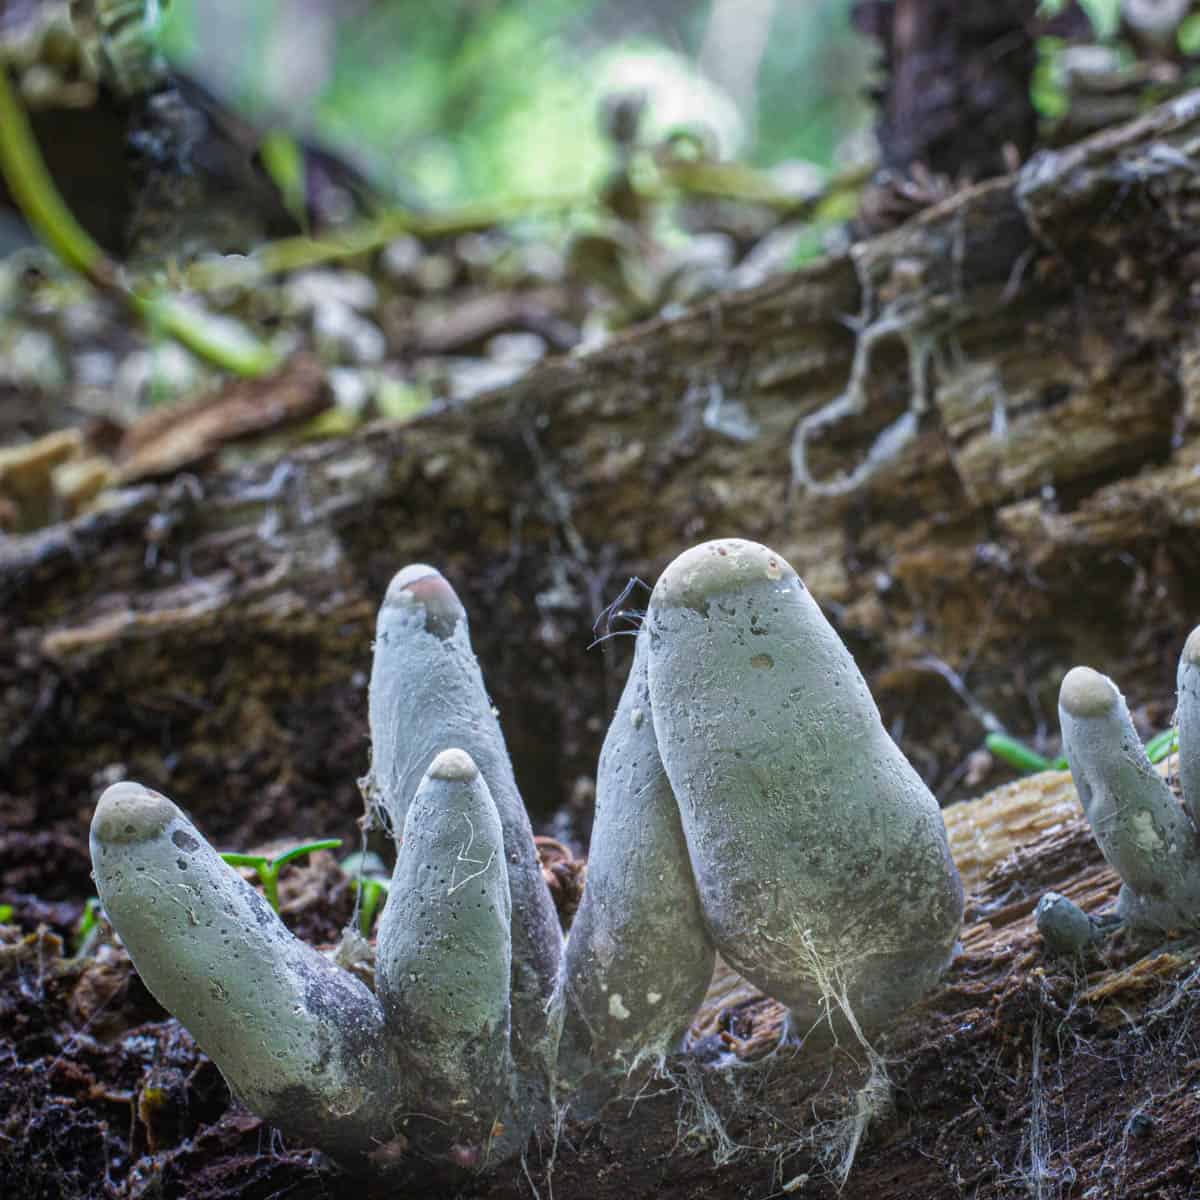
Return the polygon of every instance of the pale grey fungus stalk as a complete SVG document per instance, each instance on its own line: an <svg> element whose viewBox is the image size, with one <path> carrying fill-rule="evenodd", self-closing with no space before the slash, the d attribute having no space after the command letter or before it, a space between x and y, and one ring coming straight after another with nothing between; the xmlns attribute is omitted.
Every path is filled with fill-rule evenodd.
<svg viewBox="0 0 1200 1200"><path fill-rule="evenodd" d="M600 754L593 833L583 897L566 943L560 986L565 997L565 1020L559 1058L559 1083L573 1087L591 1075L582 1095L572 1101L573 1111L581 1115L608 1097L611 1088L640 1061L657 1061L676 1050L711 981L715 954L703 918L676 802L657 750L646 671L648 636L644 628L637 635L633 666Z"/></svg>
<svg viewBox="0 0 1200 1200"><path fill-rule="evenodd" d="M108 788L100 799L91 826L93 873L102 905L150 992L189 1029L201 1048L214 1060L240 1098L254 1111L292 1134L311 1139L335 1153L355 1154L391 1137L390 1100L399 1075L386 1038L382 1006L371 991L291 934L259 893L220 858L178 807L163 796L129 781Z"/></svg>
<svg viewBox="0 0 1200 1200"><path fill-rule="evenodd" d="M173 803L137 784L117 784L102 796L91 827L94 871L102 903L149 989L187 1026L252 1110L341 1157L368 1159L381 1169L411 1153L477 1168L518 1152L549 1113L556 1064L563 1093L602 1100L625 1069L674 1050L709 983L715 948L752 981L812 1021L832 999L850 1006L860 1026L878 1025L931 987L952 953L961 918L962 893L936 803L889 737L852 659L786 562L754 543L730 541L699 546L673 562L655 589L630 676L602 754L590 873L560 975L561 935L497 720L470 645L465 612L452 588L434 568L415 564L395 576L380 611L369 697L373 757L365 795L397 837L397 858L376 950L376 994L291 935L259 894L221 859Z"/></svg>
<svg viewBox="0 0 1200 1200"><path fill-rule="evenodd" d="M1177 679L1178 770L1185 806L1195 828L1200 829L1200 626L1188 636L1179 661Z"/></svg>
<svg viewBox="0 0 1200 1200"><path fill-rule="evenodd" d="M506 746L470 642L466 613L452 587L434 567L416 563L401 570L391 581L378 617L368 705L373 755L366 790L370 803L386 813L393 831L403 830L409 806L430 763L441 750L456 746L471 756L487 784L502 825L512 906L512 1050L519 1073L530 1078L530 1104L552 1075L557 1038L557 1014L551 1004L563 939L549 891L544 882L528 817L518 791Z"/></svg>
<svg viewBox="0 0 1200 1200"><path fill-rule="evenodd" d="M1081 908L1068 898L1052 890L1042 896L1035 911L1036 926L1050 954L1065 957L1079 957L1096 941L1096 931L1090 918Z"/></svg>
<svg viewBox="0 0 1200 1200"><path fill-rule="evenodd" d="M831 987L845 996L862 1027L876 1027L921 997L936 981L953 954L962 916L963 892L937 802L889 736L854 661L795 572L782 557L751 541L708 542L679 556L658 580L648 607L650 699L660 752L678 802L703 909L719 953L752 982L791 1007L794 1028L819 1018Z"/></svg>
<svg viewBox="0 0 1200 1200"><path fill-rule="evenodd" d="M1059 708L1063 745L1082 806L1104 856L1124 881L1116 909L1131 925L1159 929L1196 924L1200 914L1200 854L1191 820L1149 761L1122 696L1111 679L1087 667L1076 667L1066 674L1060 689Z"/></svg>
<svg viewBox="0 0 1200 1200"><path fill-rule="evenodd" d="M501 823L487 786L468 754L451 748L434 758L407 812L386 907L380 922L376 955L377 989L391 1030L402 1031L402 1052L411 1076L423 1080L421 1110L440 1124L454 1127L454 1139L460 1147L476 1146L481 1158L496 1122L516 1127L508 1112L512 1067L509 1050L511 949L511 911Z"/></svg>

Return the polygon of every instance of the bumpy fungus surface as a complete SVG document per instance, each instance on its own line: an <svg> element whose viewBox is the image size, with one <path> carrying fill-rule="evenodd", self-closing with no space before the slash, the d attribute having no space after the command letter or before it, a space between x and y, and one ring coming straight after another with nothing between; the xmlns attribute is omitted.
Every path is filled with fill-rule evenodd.
<svg viewBox="0 0 1200 1200"><path fill-rule="evenodd" d="M562 936L549 892L543 881L530 823L518 790L504 739L470 642L467 614L452 587L434 567L416 563L399 571L390 584L378 616L368 701L373 754L366 786L368 802L398 835L403 829L424 774L437 754L450 747L461 748L473 758L490 792L500 822L513 911L518 915L511 932L511 1022L514 1059L526 1105L545 1107L557 1043L557 1013L551 1004L562 946Z"/></svg>
<svg viewBox="0 0 1200 1200"><path fill-rule="evenodd" d="M249 1107L286 1130L311 1138L338 1154L391 1137L387 1117L392 1077L399 1074L385 1032L383 1007L368 988L291 934L260 894L218 856L178 807L164 797L135 783L118 783L103 793L91 826L91 849L95 877L102 905L154 996L185 1024Z"/></svg>
<svg viewBox="0 0 1200 1200"><path fill-rule="evenodd" d="M600 754L593 833L584 894L567 943L561 983L566 1017L558 1064L564 1085L587 1081L583 1094L571 1102L577 1113L606 1098L607 1084L627 1073L640 1060L659 1060L676 1049L712 978L715 955L696 888L676 802L659 754L651 715L647 669L649 642L645 626L638 634L632 670Z"/></svg>
<svg viewBox="0 0 1200 1200"><path fill-rule="evenodd" d="M863 1025L879 1024L927 990L952 953L963 900L935 801L889 738L852 659L790 567L765 547L729 540L697 547L672 563L658 585L600 761L596 820L584 898L565 950L500 729L470 645L465 611L448 582L431 566L411 565L395 576L380 610L369 698L372 750L366 797L396 835L397 859L377 942L375 992L291 935L257 892L224 863L175 804L135 783L116 784L102 795L91 826L94 873L103 905L150 990L185 1023L246 1104L276 1124L345 1158L387 1166L408 1152L480 1168L518 1151L557 1102L587 1113L607 1097L635 1064L674 1052L709 982L716 948L767 991L813 1020L831 987Z"/></svg>
<svg viewBox="0 0 1200 1200"><path fill-rule="evenodd" d="M1066 674L1060 689L1059 711L1064 747L1081 804L1102 853L1123 880L1116 913L1132 927L1159 930L1200 925L1200 839L1197 832L1197 814L1200 809L1200 632L1197 628L1187 639L1178 670L1179 773L1183 792L1183 804L1151 764L1130 717L1126 701L1111 679L1087 667L1076 667Z"/></svg>
<svg viewBox="0 0 1200 1200"><path fill-rule="evenodd" d="M926 992L950 959L962 920L963 892L937 802L887 733L854 660L788 562L767 548L749 541L705 542L677 558L660 577L648 607L650 697L659 749L677 798L701 899L719 953L744 976L791 1007L795 1029L818 1020L830 998L820 976L840 990L863 1026L878 1026Z"/></svg>

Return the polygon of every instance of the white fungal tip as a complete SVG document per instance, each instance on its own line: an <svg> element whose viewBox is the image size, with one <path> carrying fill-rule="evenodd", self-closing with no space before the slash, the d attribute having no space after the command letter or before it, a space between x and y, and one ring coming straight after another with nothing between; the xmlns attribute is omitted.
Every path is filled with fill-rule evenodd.
<svg viewBox="0 0 1200 1200"><path fill-rule="evenodd" d="M1111 679L1090 668L1081 666L1069 671L1063 680L1060 690L1059 704L1061 709L1070 716L1081 719L1102 717L1112 712L1119 703L1120 693Z"/></svg>
<svg viewBox="0 0 1200 1200"><path fill-rule="evenodd" d="M1184 646L1181 657L1181 662L1187 666L1200 666L1200 625L1189 634Z"/></svg>
<svg viewBox="0 0 1200 1200"><path fill-rule="evenodd" d="M654 590L654 602L666 607L686 607L704 610L710 597L763 581L773 582L785 579L800 581L789 563L774 551L758 543L741 539L720 539L700 544L679 555L662 573Z"/></svg>
<svg viewBox="0 0 1200 1200"><path fill-rule="evenodd" d="M124 781L112 785L102 794L96 808L91 825L91 835L96 841L111 844L125 844L149 840L159 835L175 817L180 816L180 810L167 798L135 782Z"/></svg>
<svg viewBox="0 0 1200 1200"><path fill-rule="evenodd" d="M458 623L466 617L465 609L452 586L436 568L422 562L406 566L396 573L389 585L381 609L421 607L426 612L426 629L444 639L448 637Z"/></svg>
<svg viewBox="0 0 1200 1200"><path fill-rule="evenodd" d="M432 779L451 782L460 781L467 782L474 779L478 774L478 769L474 761L466 751L454 747L443 751L438 754L428 768L428 776Z"/></svg>

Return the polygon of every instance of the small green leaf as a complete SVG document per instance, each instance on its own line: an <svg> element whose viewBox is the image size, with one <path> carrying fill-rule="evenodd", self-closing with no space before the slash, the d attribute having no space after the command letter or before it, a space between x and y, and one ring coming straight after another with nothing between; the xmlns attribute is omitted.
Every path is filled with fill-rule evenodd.
<svg viewBox="0 0 1200 1200"><path fill-rule="evenodd" d="M1173 753L1178 749L1178 737L1176 729L1167 729L1154 736L1146 743L1145 750L1151 763L1156 764Z"/></svg>
<svg viewBox="0 0 1200 1200"><path fill-rule="evenodd" d="M1184 55L1190 56L1200 53L1200 13L1190 15L1183 21L1178 30L1177 39L1179 48Z"/></svg>
<svg viewBox="0 0 1200 1200"><path fill-rule="evenodd" d="M323 850L337 848L342 844L340 839L327 839L300 845L276 857L271 864L276 870L296 858Z"/></svg>
<svg viewBox="0 0 1200 1200"><path fill-rule="evenodd" d="M98 934L100 917L102 910L99 898L93 895L85 903L83 912L75 928L72 941L75 957L83 957L87 955Z"/></svg>
<svg viewBox="0 0 1200 1200"><path fill-rule="evenodd" d="M388 884L382 880L369 877L360 880L351 880L350 887L357 892L361 889L362 900L359 915L360 931L364 937L369 937L380 902L388 896Z"/></svg>
<svg viewBox="0 0 1200 1200"><path fill-rule="evenodd" d="M281 194L285 205L302 227L307 227L304 151L295 138L280 129L266 133L259 147L259 153L264 167Z"/></svg>
<svg viewBox="0 0 1200 1200"><path fill-rule="evenodd" d="M1086 11L1097 37L1103 38L1113 36L1117 31L1120 18L1119 6L1120 0L1080 0L1081 7Z"/></svg>
<svg viewBox="0 0 1200 1200"><path fill-rule="evenodd" d="M266 856L232 852L223 852L219 855L226 863L232 866L244 866L259 870L270 865L270 861Z"/></svg>
<svg viewBox="0 0 1200 1200"><path fill-rule="evenodd" d="M991 754L1007 764L1027 774L1034 774L1053 769L1053 763L1027 745L1005 734L997 733L989 733L985 739L985 745Z"/></svg>
<svg viewBox="0 0 1200 1200"><path fill-rule="evenodd" d="M1069 108L1069 100L1063 88L1058 60L1065 44L1061 38L1043 37L1037 41L1037 60L1031 85L1031 98L1036 109L1043 117L1053 119L1063 116Z"/></svg>

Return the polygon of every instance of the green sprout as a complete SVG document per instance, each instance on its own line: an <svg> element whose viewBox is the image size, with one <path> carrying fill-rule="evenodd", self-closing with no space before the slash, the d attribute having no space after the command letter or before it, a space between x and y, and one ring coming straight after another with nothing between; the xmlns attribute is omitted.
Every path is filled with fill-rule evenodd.
<svg viewBox="0 0 1200 1200"><path fill-rule="evenodd" d="M4 924L10 922L14 915L14 907L10 904L0 904L0 924Z"/></svg>
<svg viewBox="0 0 1200 1200"><path fill-rule="evenodd" d="M100 922L103 912L99 898L92 895L85 903L83 912L76 925L73 936L73 945L75 957L80 958L87 957L99 936L101 927Z"/></svg>
<svg viewBox="0 0 1200 1200"><path fill-rule="evenodd" d="M1002 733L989 733L985 739L985 745L989 752L996 758L1024 774L1034 774L1046 771L1067 769L1066 759L1061 757L1051 761L1028 745Z"/></svg>
<svg viewBox="0 0 1200 1200"><path fill-rule="evenodd" d="M1061 755L1050 761L1027 744L1002 733L989 733L985 739L985 746L994 757L1026 775L1030 775L1052 770L1060 771L1069 769L1066 757ZM1157 764L1178 749L1178 737L1176 729L1167 729L1150 738L1145 745L1146 754L1152 764Z"/></svg>
<svg viewBox="0 0 1200 1200"><path fill-rule="evenodd" d="M381 902L388 896L388 885L386 881L370 877L350 880L350 887L361 895L361 906L359 912L359 927L363 936L369 938L376 914Z"/></svg>
<svg viewBox="0 0 1200 1200"><path fill-rule="evenodd" d="M1147 755L1151 763L1156 764L1178 750L1178 730L1171 728L1163 731L1148 740L1145 745Z"/></svg>
<svg viewBox="0 0 1200 1200"><path fill-rule="evenodd" d="M232 852L223 852L220 856L228 865L246 867L253 869L262 885L265 897L275 911L279 913L278 879L282 867L299 858L318 851L335 848L341 846L341 839L326 839L300 845L272 859L266 856Z"/></svg>
<svg viewBox="0 0 1200 1200"><path fill-rule="evenodd" d="M358 917L360 932L364 938L369 938L374 921L382 901L387 897L389 877L380 856L368 851L352 853L340 863L341 868L346 875L351 876L350 887L360 898Z"/></svg>

